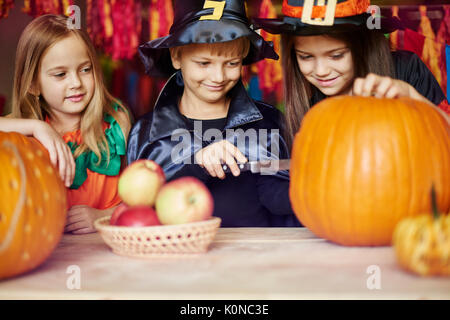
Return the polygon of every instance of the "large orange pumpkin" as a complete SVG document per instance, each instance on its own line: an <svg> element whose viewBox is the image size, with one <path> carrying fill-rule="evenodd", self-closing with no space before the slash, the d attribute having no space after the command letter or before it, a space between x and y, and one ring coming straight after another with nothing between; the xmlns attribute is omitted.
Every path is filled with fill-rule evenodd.
<svg viewBox="0 0 450 320"><path fill-rule="evenodd" d="M431 210L428 195L433 183L436 189L438 206L441 212L448 212L450 208L450 129L447 120L432 107L425 103L407 98L397 99L384 99L344 96L326 99L315 106L304 116L301 128L295 137L292 150L290 196L293 209L301 222L318 236L343 245L371 246L390 245L393 231L398 221L405 217L414 216Z"/></svg>
<svg viewBox="0 0 450 320"><path fill-rule="evenodd" d="M0 132L0 270L0 279L17 275L33 269L42 263L51 253L55 248L63 233L66 216L66 190L56 170L51 164L47 150L34 138L28 138L20 134Z"/></svg>

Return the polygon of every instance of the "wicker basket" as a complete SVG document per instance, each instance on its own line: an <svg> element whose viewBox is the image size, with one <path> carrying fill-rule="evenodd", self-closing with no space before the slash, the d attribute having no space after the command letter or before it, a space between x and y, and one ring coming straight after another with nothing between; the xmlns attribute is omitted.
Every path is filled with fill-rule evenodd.
<svg viewBox="0 0 450 320"><path fill-rule="evenodd" d="M107 245L111 247L114 253L121 255L133 257L166 256L184 254L204 253L208 250L208 246L213 240L218 228L220 227L221 219L217 217L212 217L208 220L186 224L137 227L113 226L109 224L110 217L103 217L94 222L95 227L99 232Z"/></svg>

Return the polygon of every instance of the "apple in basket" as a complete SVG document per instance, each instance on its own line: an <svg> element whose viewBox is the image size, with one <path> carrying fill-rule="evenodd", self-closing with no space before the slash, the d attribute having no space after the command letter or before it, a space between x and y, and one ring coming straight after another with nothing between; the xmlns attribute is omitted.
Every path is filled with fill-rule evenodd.
<svg viewBox="0 0 450 320"><path fill-rule="evenodd" d="M110 220L110 225L115 225L119 216L126 210L129 208L125 203L120 203L122 204L118 205L112 214Z"/></svg>
<svg viewBox="0 0 450 320"><path fill-rule="evenodd" d="M139 206L144 205L152 207L154 205L157 193L161 187L165 182L165 177L164 172L160 166L155 162L151 160L138 160L129 165L122 173L119 179L118 186L118 193L122 200L129 206Z"/></svg>
<svg viewBox="0 0 450 320"><path fill-rule="evenodd" d="M167 183L161 188L158 194L155 205L157 214L159 219L162 224L181 224L205 220L212 216L214 205L213 197L207 187L199 179L192 177L182 177Z"/></svg>
<svg viewBox="0 0 450 320"><path fill-rule="evenodd" d="M120 226L139 227L160 225L161 224L154 209L150 207L146 206L136 206L134 207L130 207L121 213L116 222L115 225Z"/></svg>

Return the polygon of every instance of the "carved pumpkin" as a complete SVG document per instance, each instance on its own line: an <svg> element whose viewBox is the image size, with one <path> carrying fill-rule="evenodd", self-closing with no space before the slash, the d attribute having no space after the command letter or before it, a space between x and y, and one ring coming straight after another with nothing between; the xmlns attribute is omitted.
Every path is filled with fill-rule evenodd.
<svg viewBox="0 0 450 320"><path fill-rule="evenodd" d="M433 183L438 195L437 201L441 212L447 212L450 207L450 129L447 120L432 107L425 103L407 98L397 99L384 99L344 96L324 100L312 108L304 117L301 128L295 137L292 150L290 196L293 209L302 224L321 237L343 245L373 246L390 244L395 226L403 218L417 215L430 210L428 194Z"/></svg>
<svg viewBox="0 0 450 320"><path fill-rule="evenodd" d="M393 242L398 262L404 269L417 273L423 276L435 275L450 276L450 215L439 214L435 202L435 195L432 191L433 210L433 214L425 214L411 218L407 218L399 222L394 231L393 238Z"/></svg>
<svg viewBox="0 0 450 320"><path fill-rule="evenodd" d="M28 138L20 134L0 132L0 235L0 279L17 275L33 269L42 263L51 253L55 248L63 233L66 216L66 190L56 170L51 164L47 150L34 138Z"/></svg>

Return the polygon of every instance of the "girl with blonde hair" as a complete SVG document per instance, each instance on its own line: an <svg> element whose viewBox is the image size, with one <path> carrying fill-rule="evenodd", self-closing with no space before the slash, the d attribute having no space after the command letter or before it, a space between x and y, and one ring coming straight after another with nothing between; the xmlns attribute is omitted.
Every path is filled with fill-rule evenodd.
<svg viewBox="0 0 450 320"><path fill-rule="evenodd" d="M68 213L65 231L76 233L94 232L93 221L99 217L107 215L120 203L117 190L119 172L125 163L126 142L130 126L130 119L126 108L116 99L109 94L103 82L101 69L93 46L85 30L68 28L67 17L54 15L44 15L33 20L25 29L20 38L16 53L12 108L12 113L5 117L0 117L0 131L13 131L37 138L48 151L52 163L59 168L59 173L68 190Z"/></svg>

